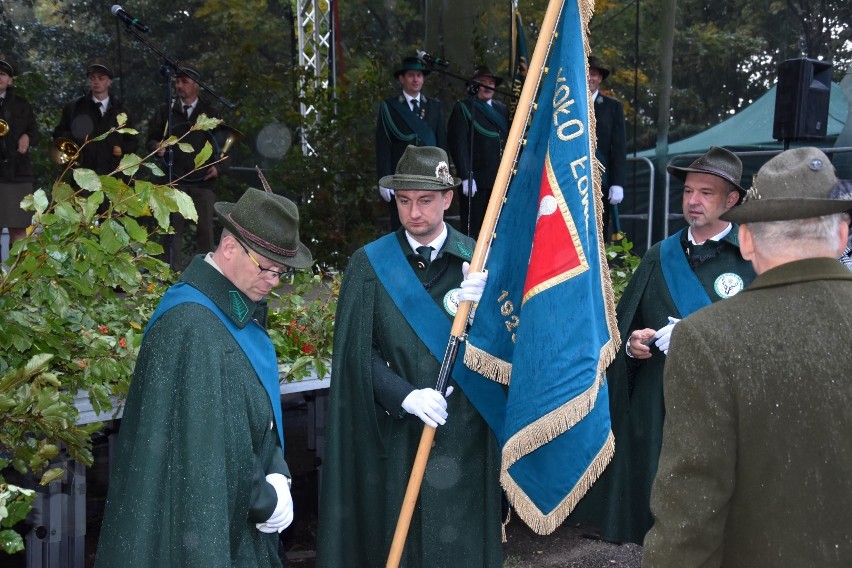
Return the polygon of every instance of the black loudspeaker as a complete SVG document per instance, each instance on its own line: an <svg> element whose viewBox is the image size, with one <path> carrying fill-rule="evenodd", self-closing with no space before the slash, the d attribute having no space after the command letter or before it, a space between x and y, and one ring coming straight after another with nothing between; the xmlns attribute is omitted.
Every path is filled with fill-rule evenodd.
<svg viewBox="0 0 852 568"><path fill-rule="evenodd" d="M817 140L825 138L826 134L831 86L831 72L833 65L824 61L803 58L783 61L778 68L778 78L773 129L773 138L784 141L807 140Z"/></svg>

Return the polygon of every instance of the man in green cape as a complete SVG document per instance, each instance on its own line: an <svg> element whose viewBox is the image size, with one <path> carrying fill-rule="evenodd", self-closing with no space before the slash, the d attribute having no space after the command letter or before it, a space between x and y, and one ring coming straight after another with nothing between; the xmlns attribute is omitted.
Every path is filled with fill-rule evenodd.
<svg viewBox="0 0 852 568"><path fill-rule="evenodd" d="M250 188L235 204L221 202L214 205L225 228L216 251L194 259L182 276L180 282L167 291L146 329L125 408L113 464L96 565L100 567L279 567L278 535L293 519L289 472L283 453L283 432L276 355L265 328L267 308L264 298L288 269L307 269L312 263L311 254L299 240L297 207L284 197Z"/></svg>
<svg viewBox="0 0 852 568"><path fill-rule="evenodd" d="M574 520L599 528L601 538L608 541L641 543L653 522L650 511L650 494L659 456L665 412L663 401L663 372L671 331L680 319L704 306L736 294L754 279L754 270L740 254L736 225L718 218L739 203L746 191L740 185L742 166L738 157L726 149L714 147L687 167L668 166L669 173L684 181L683 214L689 226L649 248L615 309L624 348L607 371L612 426L616 449L610 465L574 513Z"/></svg>
<svg viewBox="0 0 852 568"><path fill-rule="evenodd" d="M403 227L355 252L346 270L337 311L328 420L328 443L324 456L317 547L317 565L324 568L355 567L384 567L424 424L438 428L400 564L408 568L475 567L501 567L501 492L499 482L499 450L494 434L454 380L446 398L435 389L442 355L427 347L433 336L443 336L443 346L448 342L451 322L460 301L478 301L485 284L485 273L464 274L475 243L446 224L442 218L460 181L450 175L447 156L441 148L408 146L394 174L381 179L382 186L394 189Z"/></svg>

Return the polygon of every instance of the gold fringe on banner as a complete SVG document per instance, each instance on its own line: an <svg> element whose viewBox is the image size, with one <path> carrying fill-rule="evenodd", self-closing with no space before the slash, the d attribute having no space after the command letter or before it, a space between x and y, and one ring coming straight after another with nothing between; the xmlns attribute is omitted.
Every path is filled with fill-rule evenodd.
<svg viewBox="0 0 852 568"><path fill-rule="evenodd" d="M519 516L537 535L548 535L555 531L575 508L577 504L602 474L612 458L615 447L612 431L597 455L569 493L563 499L550 513L542 513L506 470L501 471L501 483L513 507Z"/></svg>
<svg viewBox="0 0 852 568"><path fill-rule="evenodd" d="M512 364L493 355L479 348L468 342L463 361L468 368L484 377L503 385L509 385L511 377Z"/></svg>

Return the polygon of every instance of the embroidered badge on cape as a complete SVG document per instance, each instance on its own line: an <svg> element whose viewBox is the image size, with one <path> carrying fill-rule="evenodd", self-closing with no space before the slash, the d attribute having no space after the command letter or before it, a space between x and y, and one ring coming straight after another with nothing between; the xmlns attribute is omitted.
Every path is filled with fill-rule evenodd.
<svg viewBox="0 0 852 568"><path fill-rule="evenodd" d="M231 303L230 310L233 315L241 322L248 316L248 307L240 293L233 290L229 291L229 295Z"/></svg>
<svg viewBox="0 0 852 568"><path fill-rule="evenodd" d="M458 310L460 303L459 296L462 288L456 288L451 290L446 293L443 299L443 304L445 309L450 316L455 316Z"/></svg>
<svg viewBox="0 0 852 568"><path fill-rule="evenodd" d="M714 289L718 296L724 299L732 297L744 289L744 282L739 275L732 273L725 273L716 278L714 285Z"/></svg>
<svg viewBox="0 0 852 568"><path fill-rule="evenodd" d="M471 259L473 251L463 243L459 241L460 242L456 242L456 248L461 255L466 259Z"/></svg>

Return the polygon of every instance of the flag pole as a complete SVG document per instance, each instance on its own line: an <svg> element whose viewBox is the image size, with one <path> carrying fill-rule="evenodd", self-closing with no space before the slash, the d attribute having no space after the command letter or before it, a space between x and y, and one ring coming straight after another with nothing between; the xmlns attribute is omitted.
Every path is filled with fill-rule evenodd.
<svg viewBox="0 0 852 568"><path fill-rule="evenodd" d="M545 72L545 62L549 54L564 0L550 0L542 24L518 104L518 109L513 120L471 262L470 271L477 272L483 269L496 225L508 188L510 178L521 150L523 136L534 110L534 101L542 78ZM425 425L414 462L387 560L386 568L397 568L401 559L408 532L436 432L435 428ZM467 323L472 303L464 300L460 305L454 319L435 389L444 394Z"/></svg>

